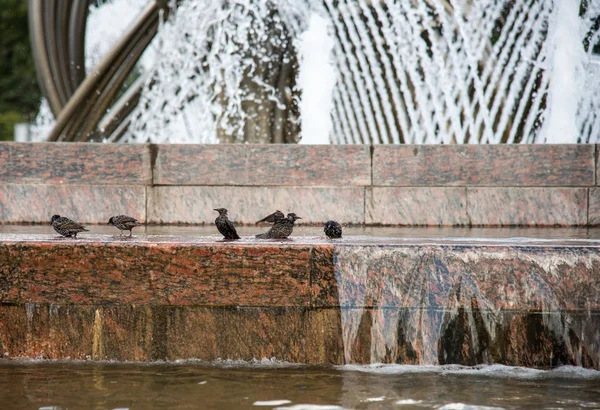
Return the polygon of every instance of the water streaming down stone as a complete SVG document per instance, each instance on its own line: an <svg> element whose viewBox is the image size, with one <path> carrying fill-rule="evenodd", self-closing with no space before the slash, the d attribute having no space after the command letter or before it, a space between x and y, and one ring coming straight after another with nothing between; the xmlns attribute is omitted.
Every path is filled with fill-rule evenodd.
<svg viewBox="0 0 600 410"><path fill-rule="evenodd" d="M551 367L563 364L582 365L599 362L600 332L597 325L600 297L585 285L590 275L600 267L600 254L594 249L508 247L502 252L477 246L428 246L338 247L335 255L345 363L396 363L425 365L454 364L470 365L508 362L525 366Z"/></svg>

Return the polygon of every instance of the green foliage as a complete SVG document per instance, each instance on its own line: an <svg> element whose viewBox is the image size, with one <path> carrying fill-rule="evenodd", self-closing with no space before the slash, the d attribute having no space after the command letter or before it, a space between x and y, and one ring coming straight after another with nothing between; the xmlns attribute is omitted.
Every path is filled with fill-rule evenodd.
<svg viewBox="0 0 600 410"><path fill-rule="evenodd" d="M0 113L0 141L12 140L14 133L14 128L15 124L25 121L19 112L13 111L7 111L9 112Z"/></svg>
<svg viewBox="0 0 600 410"><path fill-rule="evenodd" d="M29 37L27 10L27 2L23 0L0 0L0 140L12 139L14 123L32 120L37 113L41 96L37 81L34 63L32 55Z"/></svg>

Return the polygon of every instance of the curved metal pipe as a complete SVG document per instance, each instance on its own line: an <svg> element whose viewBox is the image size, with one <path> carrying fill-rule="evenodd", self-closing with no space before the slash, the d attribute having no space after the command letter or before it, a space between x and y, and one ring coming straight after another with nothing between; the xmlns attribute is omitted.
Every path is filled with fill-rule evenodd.
<svg viewBox="0 0 600 410"><path fill-rule="evenodd" d="M61 84L65 95L68 100L73 93L76 87L72 87L70 79L68 45L68 35L70 20L69 18L71 9L73 5L71 0L58 0L59 7L57 13L55 33L57 53L58 69Z"/></svg>
<svg viewBox="0 0 600 410"><path fill-rule="evenodd" d="M49 141L58 141L69 121L79 108L83 102L87 100L92 93L96 91L95 89L98 84L110 70L120 54L126 49L131 38L135 37L136 32L153 14L158 13L159 7L158 3L153 0L144 10L133 25L129 29L126 33L113 48L100 62L84 80L75 92L58 116L56 123L48 138ZM33 0L37 2L42 0Z"/></svg>
<svg viewBox="0 0 600 410"><path fill-rule="evenodd" d="M63 107L55 84L53 80L45 39L44 30L44 13L43 0L29 0L28 14L30 27L32 28L30 36L38 80L47 99L50 107L55 117L58 117Z"/></svg>
<svg viewBox="0 0 600 410"><path fill-rule="evenodd" d="M47 4L49 5L48 10L44 13L45 21L43 27L50 69L52 77L51 79L54 83L61 105L64 106L69 99L66 93L60 72L58 58L58 48L57 40L59 36L57 32L58 22L58 8L61 6L62 0L49 0Z"/></svg>
<svg viewBox="0 0 600 410"><path fill-rule="evenodd" d="M68 132L63 133L63 140L70 141L82 141L92 136L97 124L104 115L112 100L126 79L131 70L134 66L147 45L140 42L147 34L149 30L151 31L148 43L150 42L157 30L158 24L158 14L150 16L137 31L127 44L127 46L117 57L113 64L103 77L96 87L96 92L90 95L81 109L70 123ZM141 44L144 48L139 50Z"/></svg>
<svg viewBox="0 0 600 410"><path fill-rule="evenodd" d="M68 38L68 51L70 78L70 82L74 91L85 78L85 37L89 0L73 0L74 2L70 15Z"/></svg>
<svg viewBox="0 0 600 410"><path fill-rule="evenodd" d="M129 122L127 118L131 113L138 103L147 78L147 76L140 76L127 90L112 107L110 112L105 115L99 123L98 127L101 137L107 138L109 142L116 142L121 138L122 134L117 132L126 121L125 130L128 128Z"/></svg>
<svg viewBox="0 0 600 410"><path fill-rule="evenodd" d="M109 106L141 56L154 37L158 29L158 13L155 18L149 19L147 23L136 32L136 36L131 40L129 48L119 55L119 59L115 63L113 72L107 74L103 83L98 89L102 90L99 98L93 98L88 107L89 115L83 114L86 120L83 122L84 126L79 130L76 140L81 140L92 133L96 128L96 126L105 114Z"/></svg>

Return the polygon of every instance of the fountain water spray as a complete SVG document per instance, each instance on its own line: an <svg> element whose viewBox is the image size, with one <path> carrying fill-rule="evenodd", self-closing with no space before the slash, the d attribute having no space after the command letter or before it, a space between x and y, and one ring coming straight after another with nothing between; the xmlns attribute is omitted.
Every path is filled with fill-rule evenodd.
<svg viewBox="0 0 600 410"><path fill-rule="evenodd" d="M333 106L332 93L337 80L335 67L331 64L332 51L334 43L328 32L329 21L317 14L312 14L307 32L301 35L298 47L301 56L300 63L300 71L298 77L298 86L303 92L299 103L301 116L301 144L326 144L330 142L330 134L332 129L331 114Z"/></svg>
<svg viewBox="0 0 600 410"><path fill-rule="evenodd" d="M560 143L576 142L580 132L577 122L577 114L585 80L585 68L586 56L583 46L583 35L579 15L580 2L572 0L559 0L556 11L552 17L548 41L550 50L548 59L551 70L551 80L548 95L548 114L541 135L545 142Z"/></svg>
<svg viewBox="0 0 600 410"><path fill-rule="evenodd" d="M486 143L595 142L600 140L600 87L598 61L600 50L600 7L597 2L570 0L537 0L526 2L499 0L376 0L281 0L272 2L189 0L180 1L152 45L156 53L152 65L145 64L146 85L139 105L130 118L132 122L125 140L133 142L295 142L302 133L306 142L327 131L332 143ZM306 54L308 38L320 32L323 46ZM316 102L317 89L322 95L323 106ZM311 73L319 67L323 63L320 76Z"/></svg>

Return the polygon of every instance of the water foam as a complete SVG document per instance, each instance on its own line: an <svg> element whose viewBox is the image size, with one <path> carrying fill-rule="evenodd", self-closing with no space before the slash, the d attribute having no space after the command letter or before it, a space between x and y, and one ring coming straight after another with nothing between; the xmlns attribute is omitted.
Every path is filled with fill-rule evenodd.
<svg viewBox="0 0 600 410"><path fill-rule="evenodd" d="M420 400L406 399L400 399L402 400L398 400L394 403L397 405L411 405L420 404L424 401Z"/></svg>
<svg viewBox="0 0 600 410"><path fill-rule="evenodd" d="M340 406L334 405L326 405L306 404L296 404L296 405L284 407L278 407L274 410L345 410L345 408Z"/></svg>
<svg viewBox="0 0 600 410"><path fill-rule="evenodd" d="M280 400L260 401L256 401L252 404L255 406L268 406L270 407L279 406L292 403L291 401L287 400L283 399L285 400Z"/></svg>
<svg viewBox="0 0 600 410"><path fill-rule="evenodd" d="M482 376L496 378L519 379L525 380L540 379L596 379L600 380L600 371L574 366L562 366L554 369L546 370L514 366L507 366L499 364L472 366L450 365L410 365L388 364L372 364L368 365L349 365L335 366L340 370L345 371L360 372L381 375L424 374L428 373L442 375L459 375Z"/></svg>
<svg viewBox="0 0 600 410"><path fill-rule="evenodd" d="M442 410L504 410L504 408L500 407L495 407L475 405L471 405L462 403L452 403L441 406L437 409Z"/></svg>

